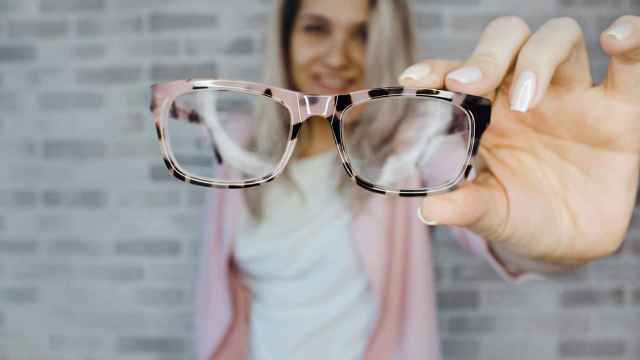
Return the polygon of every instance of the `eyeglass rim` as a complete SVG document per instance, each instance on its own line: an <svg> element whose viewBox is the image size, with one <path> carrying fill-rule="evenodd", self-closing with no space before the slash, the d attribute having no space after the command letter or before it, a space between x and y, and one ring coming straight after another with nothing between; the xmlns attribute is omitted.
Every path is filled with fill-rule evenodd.
<svg viewBox="0 0 640 360"><path fill-rule="evenodd" d="M151 110L154 116L157 137L160 144L164 162L171 175L181 181L201 187L224 189L245 189L263 185L276 179L283 171L290 160L297 143L299 131L305 120L300 117L300 101L306 97L332 97L333 112L328 117L340 159L348 177L359 186L377 194L407 197L422 197L440 194L456 190L461 182L470 178L473 169L472 160L478 153L480 141L483 134L490 124L492 104L490 99L479 96L444 90L395 86L367 89L343 94L327 95L312 95L255 82L215 79L188 79L155 84L151 87ZM466 160L461 172L454 180L442 186L434 188L391 190L371 183L354 172L353 168L348 158L342 137L342 116L351 107L365 101L396 96L409 96L433 98L446 101L458 106L467 114L470 133ZM289 132L289 138L284 155L275 170L264 177L241 181L217 181L192 175L180 167L173 155L165 135L166 131L165 127L172 105L176 98L195 91L214 89L232 91L246 94L266 97L283 105L289 112L291 124Z"/></svg>

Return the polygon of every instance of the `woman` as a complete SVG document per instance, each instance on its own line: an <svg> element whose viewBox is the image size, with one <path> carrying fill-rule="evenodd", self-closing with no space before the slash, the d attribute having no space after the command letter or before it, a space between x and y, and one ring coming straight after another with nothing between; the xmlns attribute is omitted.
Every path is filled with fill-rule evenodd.
<svg viewBox="0 0 640 360"><path fill-rule="evenodd" d="M355 213L345 200L355 190L338 182L334 147L326 121L310 121L303 131L298 161L290 165L289 176L307 198L302 200L288 194L289 182L274 183L257 193L213 192L207 217L198 309L198 359L296 359L332 358L351 359L438 359L439 350L427 229L415 220L416 200L372 197L362 212ZM438 223L466 226L486 237L512 270L551 271L606 255L619 244L619 228L626 228L630 214L629 194L635 191L639 145L629 141L594 143L609 147L593 160L569 157L570 163L560 163L553 158L584 150L584 139L565 132L563 127L551 122L544 129L536 128L537 120L546 120L548 112L513 114L504 110L510 64L529 37L528 31L518 19L506 18L490 24L474 56L460 71L450 72L461 64L453 61L429 61L409 69L401 80L407 84L485 95L495 98L497 125L482 156L487 165L481 172L478 181L446 196L426 200L422 213ZM278 4L266 82L308 93L343 93L366 87L393 84L397 75L413 61L413 38L409 13L405 1L329 0L320 2L283 0ZM578 177L573 170L596 160L620 172L624 181L625 200L614 205L619 217L596 235L585 234L602 242L575 241L578 231L592 231L588 224L563 223L566 208L581 221L594 214L583 211L589 205L559 202L556 197L545 203L547 195L540 183L559 187ZM551 104L554 110L565 110L572 99L545 103L544 91L562 55L525 73L522 89L514 92L514 109L522 111ZM505 278L514 280L524 278L500 265L485 240L473 234L456 230L460 241L488 259ZM536 145L550 132L575 140L571 145L548 143L549 151L538 154ZM570 56L571 67L580 70L582 88L586 85L584 47L577 46L576 56ZM609 184L620 184L620 178L606 180L588 173L583 183L597 190ZM564 20L554 22L551 29L580 39L571 23ZM530 229L545 224L561 225L562 231L541 235ZM556 41L552 54L573 55L569 42ZM541 204L558 211L547 216L522 205ZM619 119L625 121L638 113L636 108L620 106ZM521 151L515 154L503 144L526 136L525 143L508 144ZM605 97L594 93L591 104L604 103ZM529 39L540 44L548 30L543 29L542 34ZM543 75L539 86L534 85L532 73ZM573 200L571 191L564 188L558 192ZM538 162L526 162L532 154L538 155ZM614 86L631 87L619 79ZM505 123L522 119L525 125ZM534 223L522 218L534 214ZM532 173L538 176L538 182L529 180ZM551 174L539 174L548 169L557 171ZM518 70L530 68L525 61Z"/></svg>

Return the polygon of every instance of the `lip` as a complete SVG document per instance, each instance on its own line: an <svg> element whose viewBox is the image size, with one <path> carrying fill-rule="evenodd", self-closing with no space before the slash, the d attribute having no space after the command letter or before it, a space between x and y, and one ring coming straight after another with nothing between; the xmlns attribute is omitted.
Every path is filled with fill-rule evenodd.
<svg viewBox="0 0 640 360"><path fill-rule="evenodd" d="M321 75L316 74L312 76L313 81L321 88L325 91L329 93L343 93L348 92L355 82L355 81L351 79L341 80L349 85L345 86L347 87L337 88L333 87L327 84L323 81L323 76Z"/></svg>

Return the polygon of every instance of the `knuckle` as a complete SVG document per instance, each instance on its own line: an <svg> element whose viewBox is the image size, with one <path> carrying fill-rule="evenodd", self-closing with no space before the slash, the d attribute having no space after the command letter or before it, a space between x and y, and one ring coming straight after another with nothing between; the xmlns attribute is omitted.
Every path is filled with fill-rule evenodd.
<svg viewBox="0 0 640 360"><path fill-rule="evenodd" d="M547 22L547 25L555 28L559 28L563 31L570 31L574 34L581 34L582 30L581 26L578 21L574 18L569 16L565 16L561 17L557 17L552 19Z"/></svg>
<svg viewBox="0 0 640 360"><path fill-rule="evenodd" d="M525 20L520 17L516 16L501 16L494 19L489 23L488 27L500 31L504 31L506 27L511 31L515 30L527 34L531 33L529 26Z"/></svg>
<svg viewBox="0 0 640 360"><path fill-rule="evenodd" d="M543 53L539 47L540 46L535 43L530 43L532 42L525 44L520 51L518 57L519 61L526 60L530 60L538 57L540 56L538 55Z"/></svg>
<svg viewBox="0 0 640 360"><path fill-rule="evenodd" d="M640 16L630 15L624 15L620 17L614 22L616 22L621 21L634 23L636 24L640 24Z"/></svg>
<svg viewBox="0 0 640 360"><path fill-rule="evenodd" d="M503 66L502 62L495 56L495 54L484 52L480 53L477 53L472 56L471 61L471 62L485 64L493 68L498 68Z"/></svg>

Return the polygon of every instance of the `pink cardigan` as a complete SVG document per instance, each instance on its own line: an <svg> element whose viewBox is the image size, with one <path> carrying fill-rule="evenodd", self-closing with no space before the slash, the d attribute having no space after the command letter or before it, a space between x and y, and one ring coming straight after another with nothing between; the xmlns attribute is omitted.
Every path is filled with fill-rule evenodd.
<svg viewBox="0 0 640 360"><path fill-rule="evenodd" d="M354 217L351 232L370 278L371 284L381 306L375 328L369 340L364 359L427 360L440 360L440 342L437 327L435 288L431 258L430 231L417 218L416 211L420 204L420 198L387 197L374 195L364 212ZM198 360L245 360L248 356L249 313L250 296L233 264L231 251L236 227L240 219L248 214L241 191L229 190L212 190L208 196L204 222L204 234L196 295L196 351ZM465 229L451 228L459 242L474 253L485 258L506 281L517 283L524 281L523 276L512 274L498 262L485 240Z"/></svg>

